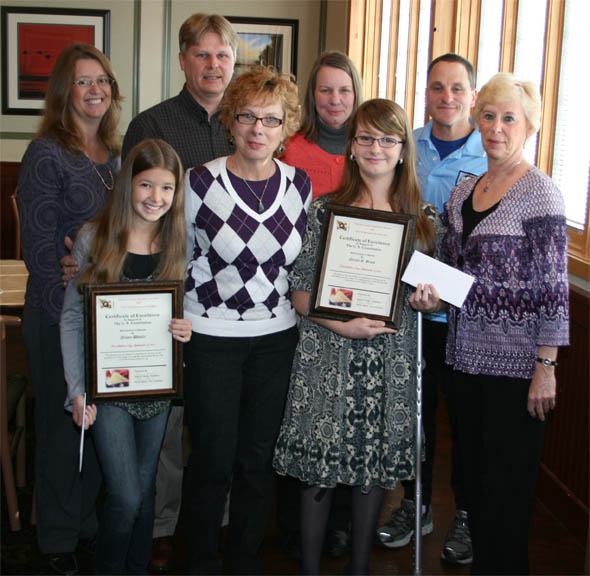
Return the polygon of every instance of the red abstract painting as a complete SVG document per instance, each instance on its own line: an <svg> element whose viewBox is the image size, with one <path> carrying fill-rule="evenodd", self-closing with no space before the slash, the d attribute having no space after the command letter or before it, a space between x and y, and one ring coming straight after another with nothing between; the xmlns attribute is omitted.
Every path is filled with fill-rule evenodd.
<svg viewBox="0 0 590 576"><path fill-rule="evenodd" d="M44 100L50 75L57 58L62 49L69 45L76 43L86 43L95 46L95 27L91 25L72 25L20 23L17 28L18 32L18 98Z"/></svg>

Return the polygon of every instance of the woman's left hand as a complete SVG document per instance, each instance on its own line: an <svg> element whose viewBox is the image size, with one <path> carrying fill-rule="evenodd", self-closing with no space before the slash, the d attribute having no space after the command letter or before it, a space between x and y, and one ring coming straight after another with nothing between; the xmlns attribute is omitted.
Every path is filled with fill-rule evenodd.
<svg viewBox="0 0 590 576"><path fill-rule="evenodd" d="M169 327L169 331L173 336L173 338L181 342L185 343L189 341L191 337L192 331L192 325L190 319L180 318L173 318L170 323Z"/></svg>
<svg viewBox="0 0 590 576"><path fill-rule="evenodd" d="M444 308L444 304L440 299L436 288L431 284L418 284L415 292L410 296L409 301L410 304L414 310L426 313L438 312Z"/></svg>
<svg viewBox="0 0 590 576"><path fill-rule="evenodd" d="M546 367L537 362L534 375L529 388L527 406L528 411L532 417L537 417L542 421L544 421L550 410L554 409L556 404L556 386L555 369L552 367Z"/></svg>

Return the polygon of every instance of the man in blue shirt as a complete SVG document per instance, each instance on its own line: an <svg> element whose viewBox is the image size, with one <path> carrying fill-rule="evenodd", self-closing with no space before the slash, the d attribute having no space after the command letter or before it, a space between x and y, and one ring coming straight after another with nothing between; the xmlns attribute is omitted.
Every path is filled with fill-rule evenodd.
<svg viewBox="0 0 590 576"><path fill-rule="evenodd" d="M477 176L487 170L487 160L482 146L480 134L471 125L470 112L477 98L474 69L469 61L458 55L449 53L434 59L429 66L426 99L426 107L431 119L427 125L414 131L417 154L417 172L424 200L435 205L441 213L454 187L464 178ZM423 378L423 421L426 449L426 459L422 467L422 535L433 532L431 501L439 379L442 379L452 431L452 475L451 482L455 497L456 516L447 534L441 557L452 564L466 564L472 562L472 550L464 492L461 480L461 462L456 434L454 393L449 368L444 362L447 326L445 312L425 317L423 331L423 352L425 363ZM400 508L393 511L391 520L377 531L380 540L386 547L399 548L408 544L414 535L415 485L414 481L404 481L404 496Z"/></svg>

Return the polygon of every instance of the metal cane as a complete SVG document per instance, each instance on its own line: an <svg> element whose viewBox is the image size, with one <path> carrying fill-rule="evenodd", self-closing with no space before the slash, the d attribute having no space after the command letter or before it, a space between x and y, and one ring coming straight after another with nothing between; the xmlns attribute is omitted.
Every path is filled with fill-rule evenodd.
<svg viewBox="0 0 590 576"><path fill-rule="evenodd" d="M422 551L421 517L422 501L421 473L422 455L422 314L419 310L417 313L417 342L416 365L416 436L415 487L415 528L414 532L415 548L415 561L414 576L420 576L422 573L422 565L421 561Z"/></svg>

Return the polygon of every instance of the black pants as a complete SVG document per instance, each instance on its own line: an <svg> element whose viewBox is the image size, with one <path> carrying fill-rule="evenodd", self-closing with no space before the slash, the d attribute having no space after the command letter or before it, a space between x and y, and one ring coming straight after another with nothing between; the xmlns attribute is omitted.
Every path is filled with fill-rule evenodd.
<svg viewBox="0 0 590 576"><path fill-rule="evenodd" d="M474 558L472 574L529 574L528 539L530 522L544 440L545 424L527 413L527 399L530 381L510 378L464 374L456 371L453 376L457 387L457 413L462 452L463 470Z"/></svg>
<svg viewBox="0 0 590 576"><path fill-rule="evenodd" d="M298 331L294 327L286 331L253 338L215 337L193 333L191 341L185 348L185 389L186 411L192 444L185 495L188 568L191 573L216 574L221 572L221 563L218 552L219 534L227 492L231 482L230 518L226 542L226 570L231 573L257 574L262 571L258 553L263 539L272 500L272 457L282 418Z"/></svg>
<svg viewBox="0 0 590 576"><path fill-rule="evenodd" d="M466 510L465 491L462 484L461 465L461 452L457 433L456 392L450 367L444 363L447 329L447 323L436 322L425 319L423 323L423 356L425 363L423 375L423 395L422 402L423 424L425 440L425 460L422 464L422 499L423 505L428 506L431 502L434 462L436 443L436 416L439 388L442 381L450 423L452 446L452 461L451 484L454 493L456 509ZM404 497L411 500L415 499L415 481L403 481L404 491Z"/></svg>
<svg viewBox="0 0 590 576"><path fill-rule="evenodd" d="M67 393L64 376L58 324L51 324L43 311L25 307L23 315L23 338L27 353L29 370L35 397L35 477L37 528L37 540L42 554L74 552L80 538L85 538L95 535L97 530L97 520L95 510L96 500L101 483L101 476L91 435L86 433L84 449L84 460L82 472L78 471L79 457L80 429L74 425L71 414L63 409Z"/></svg>

